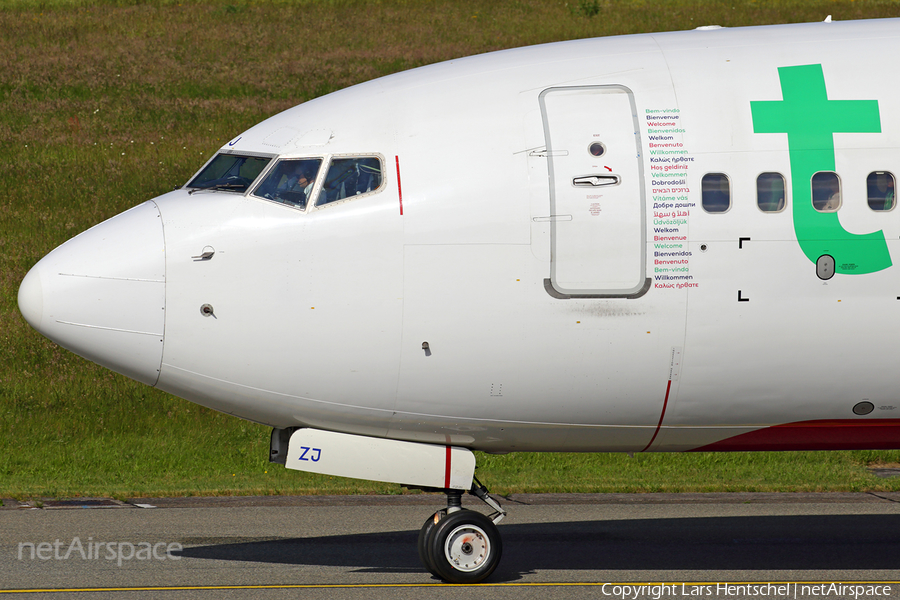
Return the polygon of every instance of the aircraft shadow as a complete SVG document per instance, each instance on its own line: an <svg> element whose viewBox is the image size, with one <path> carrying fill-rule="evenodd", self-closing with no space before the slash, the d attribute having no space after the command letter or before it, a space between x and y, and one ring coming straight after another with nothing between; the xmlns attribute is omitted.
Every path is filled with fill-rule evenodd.
<svg viewBox="0 0 900 600"><path fill-rule="evenodd" d="M625 520L499 525L504 547L502 562L489 581L509 581L519 579L522 574L545 570L853 570L896 570L900 564L900 515L873 515L763 516ZM189 558L357 568L360 572L424 572L416 551L417 531L406 531L209 544L185 548L181 555Z"/></svg>

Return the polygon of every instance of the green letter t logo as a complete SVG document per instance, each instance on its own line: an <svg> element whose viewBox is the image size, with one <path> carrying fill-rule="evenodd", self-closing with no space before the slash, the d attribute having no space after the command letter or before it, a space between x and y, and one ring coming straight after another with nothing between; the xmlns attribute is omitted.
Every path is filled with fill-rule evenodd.
<svg viewBox="0 0 900 600"><path fill-rule="evenodd" d="M754 133L787 133L793 194L793 218L795 233L802 250L814 264L822 254L830 254L835 260L835 272L849 274L871 273L890 267L892 263L883 233L879 231L862 235L848 233L842 226L836 213L820 213L813 207L811 195L811 176L819 171L833 171L835 167L833 133L881 133L878 100L828 100L822 66L818 64L778 68L783 101L751 101Z"/></svg>

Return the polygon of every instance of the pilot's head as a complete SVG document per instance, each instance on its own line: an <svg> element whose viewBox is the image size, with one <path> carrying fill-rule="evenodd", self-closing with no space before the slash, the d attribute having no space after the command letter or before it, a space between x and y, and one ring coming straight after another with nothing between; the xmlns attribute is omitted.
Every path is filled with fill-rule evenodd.
<svg viewBox="0 0 900 600"><path fill-rule="evenodd" d="M310 169L301 167L298 171L299 176L298 185L306 186L310 185L314 182L315 178L315 171Z"/></svg>

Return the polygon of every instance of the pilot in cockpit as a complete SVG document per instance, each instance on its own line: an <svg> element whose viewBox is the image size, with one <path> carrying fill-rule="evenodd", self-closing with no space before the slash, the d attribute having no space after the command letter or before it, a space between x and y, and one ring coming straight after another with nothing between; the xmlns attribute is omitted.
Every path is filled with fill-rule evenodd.
<svg viewBox="0 0 900 600"><path fill-rule="evenodd" d="M290 174L284 176L280 184L277 189L280 191L303 192L305 197L308 198L314 184L315 176L302 162L298 162Z"/></svg>
<svg viewBox="0 0 900 600"><path fill-rule="evenodd" d="M301 208L305 208L315 185L315 179L321 160L317 159L303 159L301 160L288 160L282 161L260 186L255 195Z"/></svg>

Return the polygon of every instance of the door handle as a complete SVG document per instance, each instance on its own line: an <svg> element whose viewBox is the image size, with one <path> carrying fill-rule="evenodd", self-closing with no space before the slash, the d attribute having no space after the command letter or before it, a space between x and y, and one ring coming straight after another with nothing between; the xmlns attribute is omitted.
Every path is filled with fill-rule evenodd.
<svg viewBox="0 0 900 600"><path fill-rule="evenodd" d="M598 187L616 185L620 182L620 177L617 175L590 175L586 176L575 177L572 184L576 187Z"/></svg>

